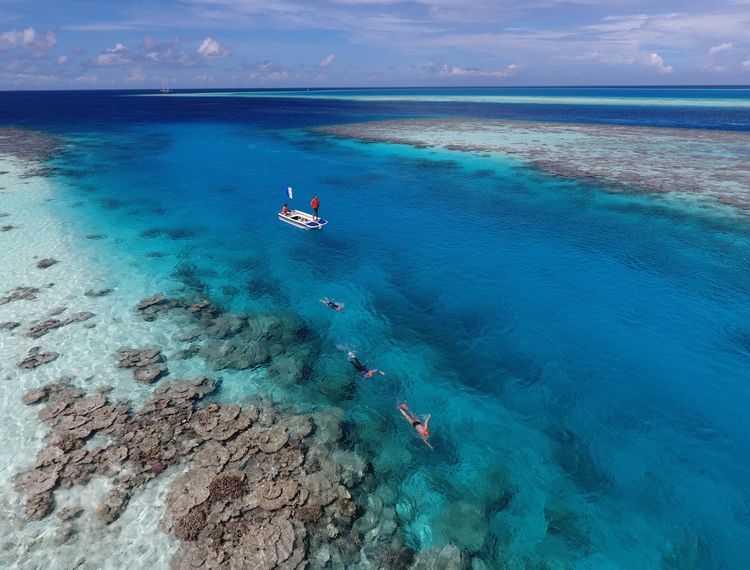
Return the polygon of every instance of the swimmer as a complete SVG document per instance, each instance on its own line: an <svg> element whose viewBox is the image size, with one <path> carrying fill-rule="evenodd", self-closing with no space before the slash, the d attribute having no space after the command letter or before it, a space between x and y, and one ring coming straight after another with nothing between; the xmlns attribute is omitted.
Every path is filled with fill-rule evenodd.
<svg viewBox="0 0 750 570"><path fill-rule="evenodd" d="M368 378L372 378L375 374L386 375L383 371L376 369L368 369L366 365L360 361L354 352L350 351L348 354L349 361L355 369L363 374L363 380Z"/></svg>
<svg viewBox="0 0 750 570"><path fill-rule="evenodd" d="M427 440L430 435L428 427L428 423L431 417L430 413L426 415L423 422L411 411L404 402L396 407L402 415L415 430L422 440L430 449L434 449Z"/></svg>
<svg viewBox="0 0 750 570"><path fill-rule="evenodd" d="M319 301L324 304L330 308L337 311L343 311L344 307L344 304L335 302L326 297L323 298Z"/></svg>

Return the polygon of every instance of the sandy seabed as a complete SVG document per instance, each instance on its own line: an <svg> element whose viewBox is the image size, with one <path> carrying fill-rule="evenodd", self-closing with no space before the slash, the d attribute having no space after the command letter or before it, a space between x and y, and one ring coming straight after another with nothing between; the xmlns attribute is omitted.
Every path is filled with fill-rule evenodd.
<svg viewBox="0 0 750 570"><path fill-rule="evenodd" d="M0 458L0 566L7 568L119 568L125 556L136 567L147 560L150 567L165 567L177 546L176 541L156 529L163 512L164 497L172 474L150 484L133 501L122 518L107 528L94 518L94 508L110 486L103 478L84 486L56 491L58 509L73 505L85 508L77 521L77 540L59 546L56 533L62 523L53 515L39 521L26 522L23 511L24 497L13 489L14 474L32 465L49 429L37 419L37 408L22 405L21 398L25 392L65 376L89 392L112 385L111 398L125 397L137 404L146 400L149 389L132 381L129 371L117 368L113 354L132 339L169 348L176 330L169 322L150 323L138 319L130 310L139 298L159 285L144 278L142 292L120 286L126 278L88 258L72 233L53 214L55 190L51 181L29 172L34 166L14 156L0 155L0 204L1 224L6 230L1 233L2 267L0 274L0 297L21 286L40 289L31 300L16 300L0 305L0 323L20 323L14 330L0 330L0 429L5 443ZM32 324L58 314L60 318L87 310L96 316L52 331L37 339L25 335ZM16 366L35 347L59 353L58 359L33 369L21 369ZM87 289L96 291L110 287L113 292L101 297L85 296ZM36 265L45 258L57 261L44 269Z"/></svg>

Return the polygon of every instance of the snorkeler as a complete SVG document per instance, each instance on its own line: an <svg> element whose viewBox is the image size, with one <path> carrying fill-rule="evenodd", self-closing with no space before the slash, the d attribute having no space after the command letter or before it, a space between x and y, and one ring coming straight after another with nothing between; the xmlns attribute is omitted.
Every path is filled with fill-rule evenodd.
<svg viewBox="0 0 750 570"><path fill-rule="evenodd" d="M419 419L417 415L412 412L404 402L396 407L402 415L415 430L422 440L430 449L434 449L427 440L430 435L428 427L428 423L432 415L428 414L424 417L424 423Z"/></svg>
<svg viewBox="0 0 750 570"><path fill-rule="evenodd" d="M349 361L352 365L357 371L362 373L364 379L368 378L372 378L375 374L386 375L383 371L376 369L368 369L367 364L362 363L354 353L350 351L348 354Z"/></svg>
<svg viewBox="0 0 750 570"><path fill-rule="evenodd" d="M343 311L344 307L344 304L333 301L326 297L323 298L319 301L324 304L330 308L337 311Z"/></svg>

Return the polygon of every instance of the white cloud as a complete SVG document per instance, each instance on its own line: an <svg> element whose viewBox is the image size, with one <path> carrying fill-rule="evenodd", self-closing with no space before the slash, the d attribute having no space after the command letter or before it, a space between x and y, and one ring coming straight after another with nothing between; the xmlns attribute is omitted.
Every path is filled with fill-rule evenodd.
<svg viewBox="0 0 750 570"><path fill-rule="evenodd" d="M160 42L150 36L146 36L142 42L132 51L126 48L123 43L119 43L94 57L88 64L97 67L108 67L130 65L140 65L146 68L156 66L175 66L186 67L196 64L201 57L222 57L221 53L224 48L217 43L216 47L210 44L203 48L205 56L199 52L195 53L188 51L182 47L182 40L175 38L167 42Z"/></svg>
<svg viewBox="0 0 750 570"><path fill-rule="evenodd" d="M748 58L748 59L742 62L742 65L745 69L750 70L750 58Z"/></svg>
<svg viewBox="0 0 750 570"><path fill-rule="evenodd" d="M320 63L318 67L325 68L332 64L335 59L335 55L331 53L331 54L327 55Z"/></svg>
<svg viewBox="0 0 750 570"><path fill-rule="evenodd" d="M667 74L671 74L673 70L672 66L666 65L663 59L659 54L653 52L647 55L646 64L650 66L654 67L661 73Z"/></svg>
<svg viewBox="0 0 750 570"><path fill-rule="evenodd" d="M229 53L229 49L210 37L206 37L201 43L196 52L199 56L207 58L225 58Z"/></svg>
<svg viewBox="0 0 750 570"><path fill-rule="evenodd" d="M142 51L140 55L141 61L146 64L176 65L183 66L189 66L194 64L199 56L193 53L189 53L182 47L184 42L180 38L176 37L169 41L163 42L158 41L155 37L149 35L144 38L139 46Z"/></svg>
<svg viewBox="0 0 750 570"><path fill-rule="evenodd" d="M711 47L706 54L710 57L712 57L722 52L727 51L733 49L734 45L731 41L726 43L723 43L719 45Z"/></svg>
<svg viewBox="0 0 750 570"><path fill-rule="evenodd" d="M283 70L283 71L274 72L268 75L267 79L273 81L279 81L284 80L289 78L289 74L287 70Z"/></svg>
<svg viewBox="0 0 750 570"><path fill-rule="evenodd" d="M629 54L615 53L608 53L597 51L588 51L582 54L566 55L562 55L558 56L559 59L588 62L600 63L618 65L630 65L636 62L635 56Z"/></svg>
<svg viewBox="0 0 750 570"><path fill-rule="evenodd" d="M64 65L68 62L69 58L68 55L63 55L59 57L58 56L57 63L59 65Z"/></svg>
<svg viewBox="0 0 750 570"><path fill-rule="evenodd" d="M96 66L103 66L101 67L126 65L133 62L133 57L124 46L122 43L118 43L112 48L108 48L102 53L96 56L91 63Z"/></svg>
<svg viewBox="0 0 750 570"><path fill-rule="evenodd" d="M435 72L440 76L455 77L480 77L503 78L510 76L520 67L514 63L501 70L484 70L473 68L464 68L457 66L449 66L446 64L441 67L437 67L433 62L429 62L425 67L426 71Z"/></svg>
<svg viewBox="0 0 750 570"><path fill-rule="evenodd" d="M74 83L93 84L98 83L98 77L95 75L90 73L88 74L83 74L78 76L72 80Z"/></svg>
<svg viewBox="0 0 750 570"><path fill-rule="evenodd" d="M57 39L54 32L38 33L34 27L29 27L20 31L15 29L0 34L0 50L7 50L21 48L25 48L40 53L44 52L54 47L57 43Z"/></svg>
<svg viewBox="0 0 750 570"><path fill-rule="evenodd" d="M731 53L734 47L734 43L730 42L725 42L710 48L707 52L706 61L702 67L703 70L712 72L721 73L726 71L736 62L731 61L733 58Z"/></svg>

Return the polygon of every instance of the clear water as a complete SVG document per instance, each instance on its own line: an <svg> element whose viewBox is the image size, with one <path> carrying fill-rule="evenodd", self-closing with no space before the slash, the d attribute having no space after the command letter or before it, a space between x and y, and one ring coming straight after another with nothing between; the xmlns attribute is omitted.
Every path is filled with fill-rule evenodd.
<svg viewBox="0 0 750 570"><path fill-rule="evenodd" d="M750 538L750 420L750 228L745 221L660 202L657 197L607 193L583 181L552 179L519 164L463 154L333 140L305 131L307 127L346 121L416 115L414 105L391 106L365 102L142 98L90 93L37 95L26 102L40 109L32 118L11 95L3 95L10 122L48 129L71 137L69 152L59 158L61 199L50 206L69 221L71 232L108 236L98 243L116 264L132 264L134 284L142 274L170 275L235 310L281 307L302 315L322 342L311 380L285 396L300 406L340 405L348 412L359 452L398 495L397 507L408 543L417 549L454 542L492 567L609 568L742 568ZM634 111L593 106L572 111L541 105L546 119L606 122L613 113L633 124L735 128L750 124L747 110ZM331 221L323 232L303 232L276 221L287 184L295 187L295 206L305 207L315 192L321 197L321 214ZM394 409L405 399L417 413L432 413L433 452L420 443ZM421 115L524 116L524 109L423 104ZM363 384L345 361L348 347L388 375ZM345 313L333 313L317 301L325 295L346 302ZM232 386L233 397L240 397L244 386Z"/></svg>

